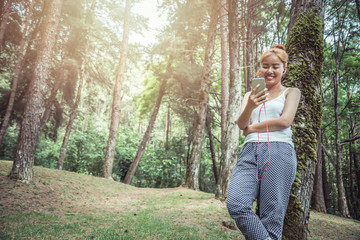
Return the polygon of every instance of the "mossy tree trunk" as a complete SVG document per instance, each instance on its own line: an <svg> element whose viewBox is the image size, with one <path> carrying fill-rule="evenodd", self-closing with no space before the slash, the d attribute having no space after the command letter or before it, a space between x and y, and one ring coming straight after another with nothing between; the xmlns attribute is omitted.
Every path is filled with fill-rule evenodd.
<svg viewBox="0 0 360 240"><path fill-rule="evenodd" d="M286 47L289 54L289 65L284 85L297 87L301 90L302 95L297 113L293 125L293 138L296 148L298 162L296 178L292 188L289 202L284 224L283 239L307 239L307 232L310 209L310 202L317 159L317 144L320 134L320 130L322 111L321 97L320 93L322 69L324 59L323 52L323 12L324 0L309 1L301 0L292 0L291 13L289 25L289 34Z"/></svg>

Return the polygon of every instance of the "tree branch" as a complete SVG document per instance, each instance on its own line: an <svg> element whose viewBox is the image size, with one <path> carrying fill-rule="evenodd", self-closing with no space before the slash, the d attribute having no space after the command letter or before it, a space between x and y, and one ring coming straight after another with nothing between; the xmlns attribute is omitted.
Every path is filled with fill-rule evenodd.
<svg viewBox="0 0 360 240"><path fill-rule="evenodd" d="M360 136L356 136L350 139L347 139L340 143L343 144L344 144L348 142L352 142L358 140L360 137Z"/></svg>

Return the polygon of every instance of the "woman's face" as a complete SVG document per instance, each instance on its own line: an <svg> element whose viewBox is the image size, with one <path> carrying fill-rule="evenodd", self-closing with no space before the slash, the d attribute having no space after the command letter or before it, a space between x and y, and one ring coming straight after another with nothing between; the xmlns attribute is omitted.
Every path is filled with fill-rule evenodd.
<svg viewBox="0 0 360 240"><path fill-rule="evenodd" d="M275 55L274 54L265 58L261 64L260 72L260 76L265 78L266 85L267 89L275 85L280 81L285 69L284 70L284 65L282 61Z"/></svg>

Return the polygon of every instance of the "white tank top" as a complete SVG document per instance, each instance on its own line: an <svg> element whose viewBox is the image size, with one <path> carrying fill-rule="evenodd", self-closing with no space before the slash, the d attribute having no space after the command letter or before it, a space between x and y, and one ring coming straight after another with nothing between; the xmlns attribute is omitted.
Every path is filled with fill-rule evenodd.
<svg viewBox="0 0 360 240"><path fill-rule="evenodd" d="M269 133L269 142L284 142L288 143L293 146L294 146L292 139L292 132L291 127L290 127L277 131L272 131L268 133L266 131L259 133L259 138L257 132L248 134L245 140L245 143L250 142L268 142L268 135ZM262 107L260 117L260 122L263 122L267 120L278 118L280 117L283 111L285 104L285 92L290 88L286 88L280 96L270 100L265 103L266 111L266 115L264 107ZM259 122L259 112L262 104L255 109L253 111L250 118L250 125L254 124Z"/></svg>

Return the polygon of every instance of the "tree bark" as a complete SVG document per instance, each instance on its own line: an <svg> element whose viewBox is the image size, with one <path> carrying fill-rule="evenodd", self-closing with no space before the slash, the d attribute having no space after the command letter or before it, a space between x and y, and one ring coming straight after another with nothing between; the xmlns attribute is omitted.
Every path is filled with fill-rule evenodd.
<svg viewBox="0 0 360 240"><path fill-rule="evenodd" d="M0 45L1 47L4 43L4 38L7 25L7 22L10 15L11 9L11 5L13 1L14 0L7 0L2 16L0 26ZM24 32L26 32L25 29ZM31 4L33 4L32 2Z"/></svg>
<svg viewBox="0 0 360 240"><path fill-rule="evenodd" d="M113 163L115 154L116 144L118 133L118 129L120 121L121 113L121 106L122 96L121 96L123 80L125 72L127 55L128 51L128 41L130 29L130 12L131 8L132 0L126 0L124 23L123 37L121 46L120 59L115 82L113 97L112 110L111 123L109 131L109 137L107 145L106 154L103 167L102 173L102 177L112 179L112 175Z"/></svg>
<svg viewBox="0 0 360 240"><path fill-rule="evenodd" d="M25 55L24 51L25 49L25 45L28 40L27 41L27 36L28 28L34 5L34 0L30 2L30 3L27 15L25 21L25 25L23 30L22 37L20 43L20 47L16 65L15 68L15 74L12 83L11 87L11 91L5 115L3 119L3 120L0 131L0 147L1 145L7 130L10 119L14 104L16 92L18 84L19 77L22 69L24 57ZM7 4L12 1L8 0Z"/></svg>
<svg viewBox="0 0 360 240"><path fill-rule="evenodd" d="M216 191L216 197L225 200L227 195L227 191L233 169L237 160L239 139L240 130L239 129L235 122L240 114L241 96L241 86L240 63L240 59L239 18L238 1L234 0L229 0L228 2L229 36L229 46L230 52L229 56L230 66L230 78L229 101L229 106L227 112L227 121L226 128L222 137L220 169L219 176L219 187Z"/></svg>
<svg viewBox="0 0 360 240"><path fill-rule="evenodd" d="M155 122L161 103L163 97L166 89L167 79L169 78L173 57L171 56L168 62L166 73L162 80L157 99L156 103L151 115L150 119L149 124L137 152L133 161L124 179L124 183L127 184L131 184L133 178L136 172L138 166L145 150L147 143L150 138L150 135L153 129Z"/></svg>
<svg viewBox="0 0 360 240"><path fill-rule="evenodd" d="M206 119L206 129L208 134L209 140L210 150L212 162L213 171L215 180L215 182L218 186L219 180L218 173L218 169L216 161L216 157L214 145L213 141L213 137L211 129L211 121L209 115L208 115Z"/></svg>
<svg viewBox="0 0 360 240"><path fill-rule="evenodd" d="M323 160L321 144L321 138L318 142L317 157L317 161L315 174L313 191L312 196L312 208L318 211L326 213L326 208L324 195L323 188L323 164L321 163L325 160Z"/></svg>
<svg viewBox="0 0 360 240"><path fill-rule="evenodd" d="M49 4L46 13L46 19L41 37L41 41L38 49L38 53L32 79L29 88L29 93L22 120L15 157L10 175L10 177L25 182L31 182L33 175L33 166L36 147L38 142L40 123L42 114L44 111L45 104L44 100L47 89L47 81L52 60L51 58L53 46L55 45L56 40L57 30L59 23L63 1L61 0L52 0Z"/></svg>
<svg viewBox="0 0 360 240"><path fill-rule="evenodd" d="M40 123L40 133L42 133L44 128L50 117L52 110L52 108L56 100L56 96L59 88L64 79L64 75L62 72L60 79L57 80L54 85L49 98L48 97L46 105L45 110L42 116Z"/></svg>
<svg viewBox="0 0 360 240"><path fill-rule="evenodd" d="M200 92L199 95L199 104L198 108L197 115L194 125L194 133L193 144L187 168L185 180L185 186L191 189L199 190L199 180L198 176L201 159L201 154L203 138L203 133L206 117L210 88L211 85L210 76L214 51L215 40L216 34L216 26L218 22L218 4L217 0L213 0L210 21L210 25L208 31L208 37L206 46L204 63L202 71Z"/></svg>
<svg viewBox="0 0 360 240"><path fill-rule="evenodd" d="M322 175L323 187L324 197L326 209L326 213L329 213L329 210L331 206L330 194L329 187L327 172L326 168L326 164L324 156L324 151L322 145L321 146L321 154L323 158L322 159Z"/></svg>
<svg viewBox="0 0 360 240"><path fill-rule="evenodd" d="M349 212L346 200L346 196L343 181L343 176L341 166L342 150L340 140L339 119L339 115L338 92L338 88L340 80L340 51L340 41L336 41L335 31L334 30L335 50L334 54L335 56L335 66L336 70L333 74L334 94L334 109L335 115L334 113L335 127L335 133L336 149L335 147L336 155L335 163L336 181L337 190L338 196L337 194L338 209L339 215L343 217L350 217ZM340 30L339 36L342 35Z"/></svg>
<svg viewBox="0 0 360 240"><path fill-rule="evenodd" d="M360 21L360 0L355 0L357 9L357 11L359 19Z"/></svg>
<svg viewBox="0 0 360 240"><path fill-rule="evenodd" d="M169 145L169 136L171 123L170 112L170 106L168 106L167 115L165 130L165 149L167 152Z"/></svg>
<svg viewBox="0 0 360 240"><path fill-rule="evenodd" d="M221 100L221 143L225 143L226 141L225 136L226 138L227 120L227 116L229 104L229 66L228 68L229 63L228 42L228 36L227 29L228 23L227 0L221 0L220 5L221 3L220 10L220 17L219 22L220 20L221 42ZM217 187L216 187L218 195L220 192L219 177L219 173L217 169L216 170L217 176L216 181ZM223 149L223 144L220 145ZM226 150L221 149L225 152Z"/></svg>
<svg viewBox="0 0 360 240"><path fill-rule="evenodd" d="M302 93L298 110L292 128L294 133L293 138L296 149L298 163L296 177L291 191L290 198L284 223L283 235L283 239L307 239L308 227L308 223L310 215L310 203L317 157L317 149L320 133L322 109L320 91L321 83L322 67L324 59L323 40L323 12L324 0L307 1L305 0L292 0L291 11L289 26L289 33L288 40L286 45L289 56L289 65L287 73L284 80L284 85L294 87L298 87Z"/></svg>
<svg viewBox="0 0 360 240"><path fill-rule="evenodd" d="M355 175L357 186L357 198L360 199L360 170L359 157L359 153L355 152L353 153L354 165L355 171ZM358 206L359 212L360 210L360 203ZM359 214L360 216L360 211Z"/></svg>
<svg viewBox="0 0 360 240"><path fill-rule="evenodd" d="M322 172L323 188L325 201L326 213L329 213L329 210L331 205L330 194L328 178L326 169L326 165L324 155L324 151L321 145L321 156L323 156L322 163L323 167L322 168Z"/></svg>
<svg viewBox="0 0 360 240"><path fill-rule="evenodd" d="M227 4L226 0L221 0L220 5L221 3L220 10L220 17L219 22L220 20L221 42L221 142L225 142L225 134L227 123L227 114L229 102L229 75L228 70L229 72L228 63L229 59L228 55L228 44L227 27L226 27L228 23L227 19Z"/></svg>
<svg viewBox="0 0 360 240"><path fill-rule="evenodd" d="M67 146L72 128L73 123L76 117L79 104L81 100L82 90L83 85L87 78L85 70L85 65L87 61L86 55L89 47L88 33L88 29L86 29L84 33L85 39L85 45L83 53L83 55L81 63L80 75L79 84L77 91L76 99L71 111L68 122L60 151L60 153L57 165L57 169L62 170L65 157L66 153ZM96 0L93 0L90 8L85 17L85 25L90 26L88 25L92 25L91 16L95 8Z"/></svg>

